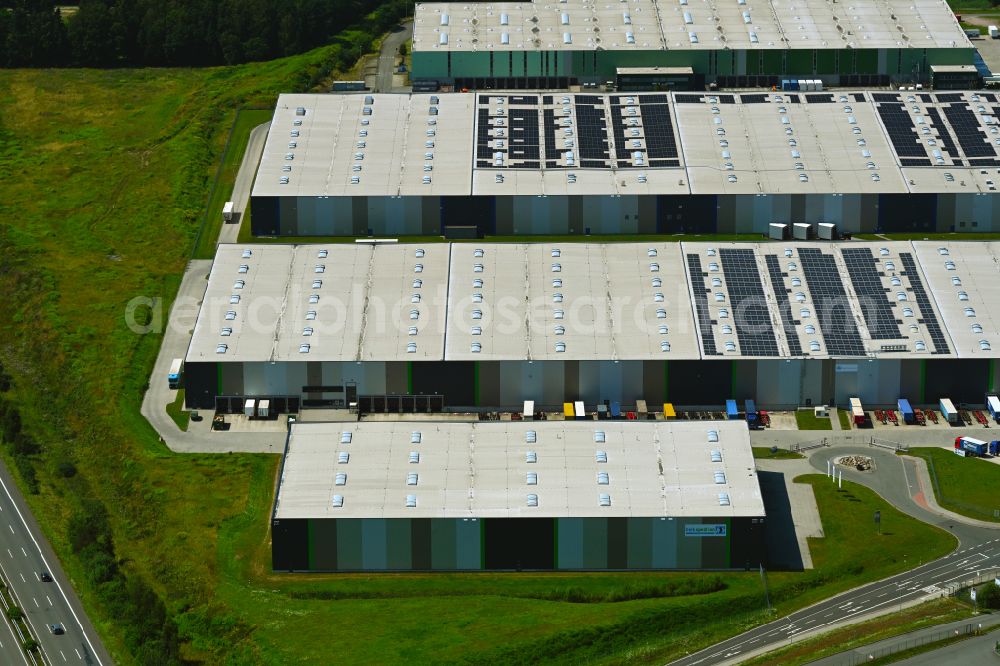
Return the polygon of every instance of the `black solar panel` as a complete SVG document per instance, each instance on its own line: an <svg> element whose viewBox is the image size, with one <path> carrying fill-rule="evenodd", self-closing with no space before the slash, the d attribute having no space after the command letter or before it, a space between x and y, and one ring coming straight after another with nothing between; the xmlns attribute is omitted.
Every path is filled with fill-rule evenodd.
<svg viewBox="0 0 1000 666"><path fill-rule="evenodd" d="M914 299L918 306L923 322L927 328L933 345L933 354L949 354L949 346L926 293L915 261L910 253L900 253L900 260L913 292Z"/></svg>
<svg viewBox="0 0 1000 666"><path fill-rule="evenodd" d="M698 254L688 254L687 258L691 291L693 295L699 330L705 355L720 355L716 347L712 328L712 324L704 286L704 275L702 271L700 258Z"/></svg>
<svg viewBox="0 0 1000 666"><path fill-rule="evenodd" d="M877 103L877 110L888 132L890 140L898 156L902 158L907 157L916 157L927 158L927 153L918 140L913 120L905 110L903 104L896 102L894 103ZM873 94L874 97L878 98L884 94Z"/></svg>
<svg viewBox="0 0 1000 666"><path fill-rule="evenodd" d="M676 94L675 97L675 103L680 104L698 103L702 103L704 99L704 96L699 94Z"/></svg>
<svg viewBox="0 0 1000 666"><path fill-rule="evenodd" d="M963 98L962 94L958 93L949 93L947 94L937 94L936 98L939 103L959 103L963 102Z"/></svg>
<svg viewBox="0 0 1000 666"><path fill-rule="evenodd" d="M556 126L553 109L543 109L543 125L544 147L544 160L554 160L558 158L559 154L556 148ZM546 166L550 165L547 161Z"/></svg>
<svg viewBox="0 0 1000 666"><path fill-rule="evenodd" d="M537 109L533 108L529 109L514 108L508 110L509 124L508 141L510 166L516 168L524 168L527 166L522 162L529 161L539 162L540 157L539 147L538 116Z"/></svg>
<svg viewBox="0 0 1000 666"><path fill-rule="evenodd" d="M669 159L678 157L677 143L671 119L669 106L664 104L647 103L646 98L658 96L643 96L640 100L640 105L642 117L643 132L645 139L646 151L648 159ZM667 99L665 95L660 97Z"/></svg>
<svg viewBox="0 0 1000 666"><path fill-rule="evenodd" d="M855 93L851 96L855 102L866 102L865 94L861 93Z"/></svg>
<svg viewBox="0 0 1000 666"><path fill-rule="evenodd" d="M997 101L996 97L992 94L984 93L980 93L980 97L986 101L993 103Z"/></svg>
<svg viewBox="0 0 1000 666"><path fill-rule="evenodd" d="M931 166L931 161L927 159L901 158L900 160L901 166L906 167L920 167Z"/></svg>
<svg viewBox="0 0 1000 666"><path fill-rule="evenodd" d="M872 93L872 97L874 102L878 103L879 102L899 102L900 98L898 94L884 93Z"/></svg>
<svg viewBox="0 0 1000 666"><path fill-rule="evenodd" d="M842 254L855 291L858 296L863 316L872 338L877 340L890 339L899 339L903 337L896 322L891 302L887 300L886 293L881 281L875 258L869 248L843 248Z"/></svg>
<svg viewBox="0 0 1000 666"><path fill-rule="evenodd" d="M831 94L807 94L805 96L807 103L834 103L834 96Z"/></svg>
<svg viewBox="0 0 1000 666"><path fill-rule="evenodd" d="M922 102L927 103L932 103L932 96L929 94L923 93L918 95L919 98Z"/></svg>
<svg viewBox="0 0 1000 666"><path fill-rule="evenodd" d="M958 141L966 157L972 158L979 157L991 157L996 155L994 148L987 140L986 136L980 126L978 117L963 104L950 104L944 108L944 113L955 132ZM939 99L946 96L938 95Z"/></svg>
<svg viewBox="0 0 1000 666"><path fill-rule="evenodd" d="M794 324L794 319L791 312L791 304L786 290L778 291L784 284L779 261L776 255L765 255L765 260L772 285L775 291L776 301L780 314L785 335L791 356L802 356L803 354Z"/></svg>
<svg viewBox="0 0 1000 666"><path fill-rule="evenodd" d="M753 250L747 249L719 249L719 255L729 294L741 354L745 356L778 356L779 352L772 325L759 270Z"/></svg>
<svg viewBox="0 0 1000 666"><path fill-rule="evenodd" d="M765 94L740 94L740 100L742 104L746 104L767 103L769 95Z"/></svg>
<svg viewBox="0 0 1000 666"><path fill-rule="evenodd" d="M866 350L850 310L848 297L832 255L824 254L817 248L799 248L798 252L804 275L817 311L816 315L820 324L819 328L825 342L827 351L831 356L852 357L864 357Z"/></svg>
<svg viewBox="0 0 1000 666"><path fill-rule="evenodd" d="M787 96L788 101L792 103L800 103L800 96L795 94L792 94Z"/></svg>
<svg viewBox="0 0 1000 666"><path fill-rule="evenodd" d="M935 107L927 107L927 114L931 119L934 126L938 129L939 135L939 141L944 151L954 158L961 156L956 147L950 131L942 119L939 110Z"/></svg>
<svg viewBox="0 0 1000 666"><path fill-rule="evenodd" d="M599 168L605 168L604 162L609 159L608 144L608 136L603 105L597 106L590 104L579 104L579 97L576 107L577 130L579 138L579 150L581 162L585 160L591 163L598 160L602 162Z"/></svg>
<svg viewBox="0 0 1000 666"><path fill-rule="evenodd" d="M735 95L720 95L718 97L719 103L724 104L735 104Z"/></svg>

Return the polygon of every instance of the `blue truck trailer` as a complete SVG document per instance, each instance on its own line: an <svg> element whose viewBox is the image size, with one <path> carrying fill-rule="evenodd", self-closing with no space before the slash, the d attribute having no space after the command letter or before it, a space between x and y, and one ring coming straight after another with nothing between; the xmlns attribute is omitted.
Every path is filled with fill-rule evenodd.
<svg viewBox="0 0 1000 666"><path fill-rule="evenodd" d="M986 406L992 418L998 423L1000 423L1000 399L995 395L986 395Z"/></svg>
<svg viewBox="0 0 1000 666"><path fill-rule="evenodd" d="M740 418L739 409L738 411L737 403L735 399L726 400L726 414L728 420L736 420Z"/></svg>
<svg viewBox="0 0 1000 666"><path fill-rule="evenodd" d="M915 416L914 411L906 398L900 398L897 402L897 407L903 419L904 423L909 424L915 424Z"/></svg>
<svg viewBox="0 0 1000 666"><path fill-rule="evenodd" d="M745 402L744 408L745 416L749 429L754 430L763 428L754 400L748 399Z"/></svg>
<svg viewBox="0 0 1000 666"><path fill-rule="evenodd" d="M984 441L969 437L955 437L954 447L956 454L964 456L970 456L981 457L986 456L990 449L990 444Z"/></svg>

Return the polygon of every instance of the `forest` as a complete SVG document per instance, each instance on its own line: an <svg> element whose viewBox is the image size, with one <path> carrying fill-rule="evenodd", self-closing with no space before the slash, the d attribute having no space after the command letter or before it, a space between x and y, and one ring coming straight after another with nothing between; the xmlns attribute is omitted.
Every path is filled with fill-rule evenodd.
<svg viewBox="0 0 1000 666"><path fill-rule="evenodd" d="M406 3L377 0L80 0L78 8L61 11L54 2L43 0L0 0L0 67L89 67L200 66L227 65L266 60L296 54L336 40L335 36L381 5ZM390 14L402 15L399 7Z"/></svg>

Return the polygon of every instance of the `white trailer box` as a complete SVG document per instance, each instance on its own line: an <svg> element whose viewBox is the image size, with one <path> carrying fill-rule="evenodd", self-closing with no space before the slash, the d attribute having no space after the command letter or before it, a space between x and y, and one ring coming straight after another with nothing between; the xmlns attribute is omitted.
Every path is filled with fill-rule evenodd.
<svg viewBox="0 0 1000 666"><path fill-rule="evenodd" d="M230 222L233 220L234 212L234 202L229 201L224 204L223 213L223 220L226 222Z"/></svg>
<svg viewBox="0 0 1000 666"><path fill-rule="evenodd" d="M950 423L958 423L959 419L959 415L958 411L954 406L951 400L947 398L941 398L939 402L939 409L942 413L943 418Z"/></svg>
<svg viewBox="0 0 1000 666"><path fill-rule="evenodd" d="M1000 39L1000 29L995 25L988 25L988 31L990 38L996 39Z"/></svg>
<svg viewBox="0 0 1000 666"><path fill-rule="evenodd" d="M825 240L833 240L837 238L836 224L832 223L818 223L817 228L817 232L818 238Z"/></svg>
<svg viewBox="0 0 1000 666"><path fill-rule="evenodd" d="M270 414L269 403L269 399L263 399L258 402L257 411L257 416L261 418L269 418Z"/></svg>
<svg viewBox="0 0 1000 666"><path fill-rule="evenodd" d="M575 401L574 406L574 412L576 420L582 420L587 418L585 408L583 401Z"/></svg>
<svg viewBox="0 0 1000 666"><path fill-rule="evenodd" d="M256 403L254 399L246 399L244 406L244 415L249 418L254 417L255 413L255 405Z"/></svg>
<svg viewBox="0 0 1000 666"><path fill-rule="evenodd" d="M823 85L823 81L819 79L815 79L814 82L814 89L817 91L822 91L824 90Z"/></svg>
<svg viewBox="0 0 1000 666"><path fill-rule="evenodd" d="M534 408L535 404L533 400L525 400L523 404L522 419L526 421L533 420L534 414Z"/></svg>
<svg viewBox="0 0 1000 666"><path fill-rule="evenodd" d="M772 223L769 226L768 238L772 240L784 240L787 236L788 224Z"/></svg>
<svg viewBox="0 0 1000 666"><path fill-rule="evenodd" d="M793 223L793 238L797 240L809 240L812 235L812 225L807 223Z"/></svg>

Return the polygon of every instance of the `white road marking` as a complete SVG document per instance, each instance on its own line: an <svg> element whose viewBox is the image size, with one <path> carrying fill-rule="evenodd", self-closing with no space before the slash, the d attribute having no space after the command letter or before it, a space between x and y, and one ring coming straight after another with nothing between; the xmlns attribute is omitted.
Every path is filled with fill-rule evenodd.
<svg viewBox="0 0 1000 666"><path fill-rule="evenodd" d="M7 551L11 559L12 558L13 560L13 555L10 549L7 549Z"/></svg>
<svg viewBox="0 0 1000 666"><path fill-rule="evenodd" d="M54 606L53 602L52 602L50 597L47 595L46 594L46 598L50 606Z"/></svg>
<svg viewBox="0 0 1000 666"><path fill-rule="evenodd" d="M75 652L78 658L82 660L83 658L78 649L74 649Z"/></svg>
<svg viewBox="0 0 1000 666"><path fill-rule="evenodd" d="M14 534L15 533L11 525L9 523L8 526L12 534Z"/></svg>
<svg viewBox="0 0 1000 666"><path fill-rule="evenodd" d="M40 577L38 573L36 571L35 573L36 578L40 583Z"/></svg>
<svg viewBox="0 0 1000 666"><path fill-rule="evenodd" d="M24 548L25 547L21 547L22 552L25 557L29 556Z"/></svg>
<svg viewBox="0 0 1000 666"><path fill-rule="evenodd" d="M37 598L33 597L33 600L37 608L40 608L40 606L37 600Z"/></svg>
<svg viewBox="0 0 1000 666"><path fill-rule="evenodd" d="M50 572L52 569L48 564L37 540L27 524L25 520L2 478L0 478L0 486L9 499L37 550L43 563ZM94 647L86 631L83 631L82 624L61 586L57 578L54 577L54 581L58 590L65 600L70 612L77 624L81 629L84 639L90 648L91 654L96 664L102 666L103 664ZM22 653L25 663L28 664L26 656Z"/></svg>
<svg viewBox="0 0 1000 666"><path fill-rule="evenodd" d="M21 580L26 583L26 579L24 578L23 573L19 573Z"/></svg>
<svg viewBox="0 0 1000 666"><path fill-rule="evenodd" d="M67 659L64 653L60 649L60 655L62 656L63 660L63 661L67 661Z"/></svg>

